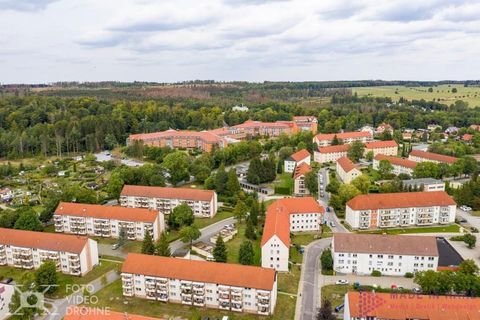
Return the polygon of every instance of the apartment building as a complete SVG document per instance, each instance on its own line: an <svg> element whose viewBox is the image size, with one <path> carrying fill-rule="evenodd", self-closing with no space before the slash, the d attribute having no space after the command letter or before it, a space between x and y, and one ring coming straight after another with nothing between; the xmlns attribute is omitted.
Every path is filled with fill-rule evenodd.
<svg viewBox="0 0 480 320"><path fill-rule="evenodd" d="M286 159L284 161L284 172L293 173L296 167L302 163L305 163L309 165L311 164L311 155L305 148L294 153Z"/></svg>
<svg viewBox="0 0 480 320"><path fill-rule="evenodd" d="M417 295L397 293L389 293L349 291L345 296L344 305L344 320L407 320L415 319L428 320L467 320L480 319L478 312L480 309L480 298L430 295Z"/></svg>
<svg viewBox="0 0 480 320"><path fill-rule="evenodd" d="M337 174L342 182L347 184L351 183L351 181L360 176L362 173L354 163L347 157L342 157L337 160L336 165L336 170Z"/></svg>
<svg viewBox="0 0 480 320"><path fill-rule="evenodd" d="M393 193L358 195L346 203L346 222L354 229L370 229L396 227L421 226L440 224L449 224L455 222L456 203L445 191L437 191L435 192L415 192Z"/></svg>
<svg viewBox="0 0 480 320"><path fill-rule="evenodd" d="M232 127L241 132L245 136L260 136L277 137L282 134L291 135L300 131L297 125L294 121L287 121L265 122L249 120L241 124Z"/></svg>
<svg viewBox="0 0 480 320"><path fill-rule="evenodd" d="M288 271L288 266L290 242L290 232L320 231L323 220L324 208L318 204L314 198L310 197L304 197L302 198L288 198L277 200L270 205L267 210L263 233L261 241L262 259L262 267L275 269L278 271Z"/></svg>
<svg viewBox="0 0 480 320"><path fill-rule="evenodd" d="M310 131L314 134L316 134L317 133L318 121L316 117L312 116L295 116L294 115L293 120L297 125L298 128L303 131Z"/></svg>
<svg viewBox="0 0 480 320"><path fill-rule="evenodd" d="M305 177L307 173L312 171L312 169L310 165L304 162L302 163L296 167L293 175L294 183L294 194L297 198L298 197L306 196L310 194L310 192L306 186L305 183Z"/></svg>
<svg viewBox="0 0 480 320"><path fill-rule="evenodd" d="M318 163L322 163L335 162L340 158L342 157L346 157L348 152L349 146L348 144L342 144L344 145L339 145L322 147L318 148L318 150L314 152L314 161Z"/></svg>
<svg viewBox="0 0 480 320"><path fill-rule="evenodd" d="M373 169L379 170L380 161L384 160L388 161L392 165L393 169L392 173L398 176L400 174L407 174L411 177L417 164L418 163L404 158L389 156L382 154L377 154L373 160Z"/></svg>
<svg viewBox="0 0 480 320"><path fill-rule="evenodd" d="M443 155L419 150L412 150L409 155L408 159L412 161L419 162L433 162L438 164L439 163L451 164L455 163L458 159L458 158L450 156Z"/></svg>
<svg viewBox="0 0 480 320"><path fill-rule="evenodd" d="M223 310L268 315L273 314L275 308L277 295L277 276L274 270L260 267L173 258L130 253L123 264L121 271L123 295L129 297L136 297L165 302L201 307L213 308Z"/></svg>
<svg viewBox="0 0 480 320"><path fill-rule="evenodd" d="M337 133L323 134L319 134L315 136L313 142L317 144L318 147L323 147L330 146L335 137L343 142L343 144L350 144L355 141L359 141L365 143L372 141L373 139L371 132L365 131L360 131L356 132L349 132Z"/></svg>
<svg viewBox="0 0 480 320"><path fill-rule="evenodd" d="M147 208L157 210L163 214L168 214L177 206L183 203L188 204L192 209L196 217L207 218L213 217L216 213L218 208L216 191L185 188L158 187L152 186L144 186L124 185L120 197L120 205L125 207L140 208Z"/></svg>
<svg viewBox="0 0 480 320"><path fill-rule="evenodd" d="M44 261L48 260L55 261L58 271L69 275L82 276L91 271L93 267L99 263L98 254L97 242L85 237L49 233L0 228L0 265L6 265L26 269L38 269Z"/></svg>
<svg viewBox="0 0 480 320"><path fill-rule="evenodd" d="M387 140L389 141L372 141L365 144L365 148L364 151L365 155L370 152L372 152L375 157L377 154L381 154L389 156L397 156L398 152L398 145L396 141L392 140Z"/></svg>
<svg viewBox="0 0 480 320"><path fill-rule="evenodd" d="M419 178L421 179L417 179L403 180L402 183L404 188L409 188L421 191L429 192L436 191L445 191L445 182L441 180L430 178Z"/></svg>
<svg viewBox="0 0 480 320"><path fill-rule="evenodd" d="M332 242L332 252L334 264L334 270L340 273L347 274L370 275L374 270L379 271L384 275L393 276L404 276L407 272L413 273L430 270L436 271L438 266L439 256L436 237L426 236L383 235L369 234L339 233L335 233Z"/></svg>
<svg viewBox="0 0 480 320"><path fill-rule="evenodd" d="M118 238L122 229L125 231L126 235L129 240L143 240L147 230L154 240L157 240L165 228L164 214L156 210L140 208L132 208L117 206L107 206L88 204L60 202L54 213L53 219L54 219L55 232L76 234L100 237Z"/></svg>

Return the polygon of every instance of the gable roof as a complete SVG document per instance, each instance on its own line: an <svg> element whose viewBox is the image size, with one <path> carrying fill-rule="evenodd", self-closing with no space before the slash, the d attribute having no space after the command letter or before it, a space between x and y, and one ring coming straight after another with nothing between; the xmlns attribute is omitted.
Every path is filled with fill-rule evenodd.
<svg viewBox="0 0 480 320"><path fill-rule="evenodd" d="M359 170L358 169L357 167L347 156L346 158L345 156L338 159L337 162L343 170L347 173L355 169Z"/></svg>
<svg viewBox="0 0 480 320"><path fill-rule="evenodd" d="M395 165L408 168L413 169L417 166L418 163L414 161L403 158L391 156L389 156L381 154L377 154L374 158L375 160L380 161L385 160L389 161L392 165Z"/></svg>
<svg viewBox="0 0 480 320"><path fill-rule="evenodd" d="M347 202L347 206L354 210L365 210L378 209L399 208L420 207L443 206L456 205L456 203L445 191L434 191L430 192L411 192L393 193L373 194L359 195Z"/></svg>
<svg viewBox="0 0 480 320"><path fill-rule="evenodd" d="M224 285L240 287L252 288L269 291L273 290L276 279L276 271L273 269L235 264L190 260L133 253L129 253L122 266L121 272L126 273L177 279L189 281L210 283Z"/></svg>
<svg viewBox="0 0 480 320"><path fill-rule="evenodd" d="M450 156L435 153L418 150L412 150L410 153L411 156L419 157L428 160L436 161L445 163L450 164L451 164L455 163L458 159L458 158Z"/></svg>
<svg viewBox="0 0 480 320"><path fill-rule="evenodd" d="M294 160L292 161L298 162L302 160L303 160L308 157L308 158L311 157L310 153L305 149L303 149L296 152L289 157L289 160Z"/></svg>
<svg viewBox="0 0 480 320"><path fill-rule="evenodd" d="M368 149L383 148L394 147L398 147L398 145L396 141L392 140L389 140L385 141L376 141L368 142L365 144L365 148Z"/></svg>
<svg viewBox="0 0 480 320"><path fill-rule="evenodd" d="M120 195L123 196L131 196L151 198L183 199L189 200L204 201L210 201L214 196L215 192L211 190L203 190L188 188L180 188L164 187L148 186L124 185Z"/></svg>
<svg viewBox="0 0 480 320"><path fill-rule="evenodd" d="M54 213L56 215L85 217L91 217L101 219L113 219L123 221L146 222L154 223L158 216L158 212L159 211L141 208L133 208L117 206L107 206L91 204L60 202Z"/></svg>
<svg viewBox="0 0 480 320"><path fill-rule="evenodd" d="M3 228L0 228L0 244L28 248L34 248L53 251L61 251L80 254L89 240L87 237L73 235L57 234L53 233L29 231Z"/></svg>
<svg viewBox="0 0 480 320"><path fill-rule="evenodd" d="M312 170L311 166L306 163L307 162L302 162L301 164L296 166L293 174L293 178L296 179L301 176L304 175Z"/></svg>
<svg viewBox="0 0 480 320"><path fill-rule="evenodd" d="M333 248L335 252L356 253L385 254L405 255L428 256L439 256L436 237L430 236L392 235L341 233L335 233L333 239Z"/></svg>
<svg viewBox="0 0 480 320"><path fill-rule="evenodd" d="M318 148L318 152L324 154L330 153L334 153L347 152L350 147L348 144L345 144L341 145L336 145L332 146L320 147Z"/></svg>

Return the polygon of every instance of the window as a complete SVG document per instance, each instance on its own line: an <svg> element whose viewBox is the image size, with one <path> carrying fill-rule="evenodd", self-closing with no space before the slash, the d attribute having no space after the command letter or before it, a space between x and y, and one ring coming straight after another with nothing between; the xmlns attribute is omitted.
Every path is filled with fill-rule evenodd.
<svg viewBox="0 0 480 320"><path fill-rule="evenodd" d="M383 258L383 255L377 255L377 258Z"/></svg>

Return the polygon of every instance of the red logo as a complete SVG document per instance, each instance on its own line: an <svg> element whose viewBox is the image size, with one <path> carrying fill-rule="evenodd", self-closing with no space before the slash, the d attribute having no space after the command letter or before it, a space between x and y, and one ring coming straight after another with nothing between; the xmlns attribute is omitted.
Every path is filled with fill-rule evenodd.
<svg viewBox="0 0 480 320"><path fill-rule="evenodd" d="M359 309L360 317L365 317L373 315L371 313L379 307L383 305L386 301L382 298L374 293L370 292L360 292L359 303Z"/></svg>

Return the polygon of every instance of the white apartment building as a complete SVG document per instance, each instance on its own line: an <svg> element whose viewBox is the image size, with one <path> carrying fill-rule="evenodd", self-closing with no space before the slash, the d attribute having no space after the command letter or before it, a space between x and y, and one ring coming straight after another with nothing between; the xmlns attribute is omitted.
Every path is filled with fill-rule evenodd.
<svg viewBox="0 0 480 320"><path fill-rule="evenodd" d="M455 222L456 203L445 191L437 191L435 192L415 192L393 193L358 195L346 203L346 222L354 229L371 229L395 227L422 226L441 224L449 224Z"/></svg>
<svg viewBox="0 0 480 320"><path fill-rule="evenodd" d="M26 269L38 269L44 261L49 260L56 262L58 271L69 275L82 276L91 271L93 267L99 264L97 242L85 237L49 233L0 228L0 265L6 265Z"/></svg>
<svg viewBox="0 0 480 320"><path fill-rule="evenodd" d="M310 192L306 186L305 181L305 176L307 173L312 171L312 168L307 163L303 163L296 167L293 175L294 183L294 195L298 197L310 195Z"/></svg>
<svg viewBox="0 0 480 320"><path fill-rule="evenodd" d="M397 156L398 152L398 144L393 140L389 140L387 141L372 141L365 144L365 148L364 151L365 155L370 152L372 152L375 157L377 154L381 154L389 156Z"/></svg>
<svg viewBox="0 0 480 320"><path fill-rule="evenodd" d="M88 204L60 202L54 213L54 217L55 232L64 233L113 238L119 238L122 227L129 240L143 240L147 231L152 236L153 240L157 240L165 229L164 215L156 210L140 208L132 208L116 206L107 206Z"/></svg>
<svg viewBox="0 0 480 320"><path fill-rule="evenodd" d="M180 188L145 186L124 185L120 197L120 205L125 207L142 208L148 208L157 210L164 214L168 214L177 206L183 203L188 204L192 209L196 217L209 218L213 217L216 213L218 208L216 192L211 190L202 190L187 188Z"/></svg>
<svg viewBox="0 0 480 320"><path fill-rule="evenodd" d="M121 272L123 295L129 297L137 297L164 302L175 303L192 306L213 308L222 310L251 313L262 315L270 315L274 312L277 296L277 276L274 270L260 267L173 258L130 253L123 264Z"/></svg>
<svg viewBox="0 0 480 320"><path fill-rule="evenodd" d="M436 237L426 236L388 235L366 234L342 233L335 233L332 242L332 252L335 272L346 274L369 275L375 270L380 271L382 275L395 276L403 276L407 273L413 273L430 270L436 271L438 266L439 256Z"/></svg>
<svg viewBox="0 0 480 320"><path fill-rule="evenodd" d="M302 198L288 198L277 200L268 207L266 217L261 243L262 255L262 267L268 268L272 268L278 271L288 271L288 266L290 242L290 232L319 231L323 222L324 208L318 204L314 198L310 197L304 197Z"/></svg>
<svg viewBox="0 0 480 320"><path fill-rule="evenodd" d="M319 134L314 137L313 142L317 144L318 147L323 147L330 146L335 137L343 142L343 144L350 144L355 141L359 141L363 143L366 143L373 140L373 136L371 132L365 131L360 131L356 132L347 132L339 133Z"/></svg>
<svg viewBox="0 0 480 320"><path fill-rule="evenodd" d="M337 160L336 166L336 170L337 174L342 182L348 184L353 180L361 175L362 175L362 173L357 167L349 158L345 157L341 157L341 158Z"/></svg>
<svg viewBox="0 0 480 320"><path fill-rule="evenodd" d="M349 147L348 143L343 145L339 145L323 147L318 148L318 150L314 152L314 161L318 163L322 163L335 162L340 158L342 157L346 157Z"/></svg>
<svg viewBox="0 0 480 320"><path fill-rule="evenodd" d="M418 150L412 150L409 155L408 159L412 161L419 162L427 162L442 163L451 164L455 163L458 159L458 158L450 156L443 155L430 152Z"/></svg>
<svg viewBox="0 0 480 320"><path fill-rule="evenodd" d="M380 161L384 160L388 161L392 165L393 169L392 173L398 176L400 174L407 174L411 177L417 164L418 163L407 159L392 156L388 156L381 154L377 154L373 160L373 169L379 170Z"/></svg>
<svg viewBox="0 0 480 320"><path fill-rule="evenodd" d="M302 149L295 153L291 155L291 156L284 160L284 172L291 173L293 173L296 167L297 166L303 163L310 165L311 161L311 156L309 152L305 149Z"/></svg>

